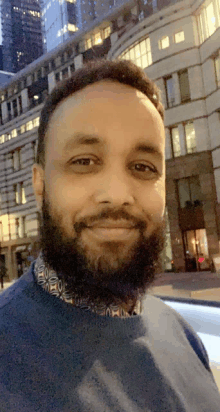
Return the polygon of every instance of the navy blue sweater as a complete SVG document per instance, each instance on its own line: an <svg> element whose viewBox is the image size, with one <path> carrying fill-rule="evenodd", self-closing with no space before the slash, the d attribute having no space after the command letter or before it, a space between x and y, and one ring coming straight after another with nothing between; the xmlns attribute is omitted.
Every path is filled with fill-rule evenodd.
<svg viewBox="0 0 220 412"><path fill-rule="evenodd" d="M129 318L115 318L102 316L77 308L46 292L37 284L33 274L34 262L30 270L0 296L0 302L0 412L148 412L220 412L220 395L210 370L207 355L202 343L190 326L172 309L155 297L146 296L143 313Z"/></svg>

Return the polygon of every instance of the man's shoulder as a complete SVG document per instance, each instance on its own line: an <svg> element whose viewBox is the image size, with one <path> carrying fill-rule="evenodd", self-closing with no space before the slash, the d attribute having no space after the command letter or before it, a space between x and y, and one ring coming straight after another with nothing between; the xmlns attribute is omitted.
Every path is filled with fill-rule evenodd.
<svg viewBox="0 0 220 412"><path fill-rule="evenodd" d="M34 283L34 278L33 274L34 262L33 262L29 270L17 280L10 286L0 294L0 311L4 310L5 307L9 305L15 300L20 299L24 292L28 287L30 288Z"/></svg>
<svg viewBox="0 0 220 412"><path fill-rule="evenodd" d="M143 315L145 318L147 323L151 330L156 331L164 337L172 336L172 339L175 335L179 339L181 343L187 342L197 355L200 359L206 368L206 369L210 371L209 361L207 352L201 340L197 334L191 326L181 315L168 305L159 298L148 294L144 302L144 308Z"/></svg>

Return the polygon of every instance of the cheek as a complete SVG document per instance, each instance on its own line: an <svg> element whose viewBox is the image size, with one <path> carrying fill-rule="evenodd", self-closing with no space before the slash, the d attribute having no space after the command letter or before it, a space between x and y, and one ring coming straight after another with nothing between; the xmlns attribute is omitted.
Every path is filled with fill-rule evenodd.
<svg viewBox="0 0 220 412"><path fill-rule="evenodd" d="M142 192L141 199L142 206L146 213L151 215L152 222L153 221L160 221L164 214L165 204L165 186L164 181L157 181L154 185L154 186L150 188L149 187L147 191Z"/></svg>

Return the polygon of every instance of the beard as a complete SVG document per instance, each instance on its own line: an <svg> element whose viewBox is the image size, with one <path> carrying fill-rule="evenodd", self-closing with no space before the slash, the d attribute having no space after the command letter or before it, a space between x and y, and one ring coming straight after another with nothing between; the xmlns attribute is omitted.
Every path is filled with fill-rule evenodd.
<svg viewBox="0 0 220 412"><path fill-rule="evenodd" d="M87 226L84 218L79 222L73 223L73 236L68 235L62 225L62 216L57 214L51 213L50 203L44 190L41 219L40 224L40 244L44 261L47 266L56 272L58 278L64 282L66 291L69 294L79 298L84 298L91 303L100 302L107 305L112 304L125 304L134 307L138 299L141 299L153 282L161 267L161 254L165 245L165 218L160 222L152 234L147 237L143 235L146 225L146 221L136 221L140 233L139 238L134 244L128 247L123 242L111 241L103 241L101 245L91 245L83 241L82 233ZM134 218L128 214L125 210L114 210L109 208L104 210L98 216L91 218L97 222L101 222L101 218L114 220L123 219L133 223Z"/></svg>

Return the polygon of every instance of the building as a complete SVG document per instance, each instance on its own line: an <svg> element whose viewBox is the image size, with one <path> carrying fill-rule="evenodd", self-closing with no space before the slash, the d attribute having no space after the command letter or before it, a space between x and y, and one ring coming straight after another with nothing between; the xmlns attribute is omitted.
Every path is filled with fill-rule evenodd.
<svg viewBox="0 0 220 412"><path fill-rule="evenodd" d="M15 73L21 70L33 61L43 54L43 43L42 32L40 0L15 0L2 0L1 5L2 34L3 40L3 70L9 72Z"/></svg>
<svg viewBox="0 0 220 412"><path fill-rule="evenodd" d="M192 270L206 270L210 268L213 254L219 253L220 231L220 49L219 41L220 29L220 0L185 0L167 2L163 7L152 2L151 9L146 10L144 2L130 1L99 19L85 30L81 30L55 49L44 55L14 76L8 83L0 88L1 115L0 136L0 192L1 196L0 225L0 240L2 260L6 262L10 279L17 278L36 256L39 248L39 216L31 181L31 169L36 151L39 118L44 99L59 81L68 76L85 62L98 57L106 56L110 59L130 59L143 68L146 72L159 86L165 108L166 150L166 196L167 244L163 256L163 270L171 270L173 266L179 271Z"/></svg>
<svg viewBox="0 0 220 412"><path fill-rule="evenodd" d="M79 30L85 29L107 16L106 15L114 9L116 9L125 4L129 3L129 0L75 0L42 0L43 2L42 16L45 33L44 32L45 38L44 40L46 45L47 51L50 51L75 34Z"/></svg>
<svg viewBox="0 0 220 412"><path fill-rule="evenodd" d="M9 78L10 80L13 75L14 77L14 73L7 72L0 70L0 85L4 84L4 83L8 82Z"/></svg>
<svg viewBox="0 0 220 412"><path fill-rule="evenodd" d="M45 42L47 50L48 51L52 50L61 43L62 43L72 35L79 29L78 25L77 10L77 0L62 0L64 1L56 0L43 0L42 13L42 17L45 30Z"/></svg>

